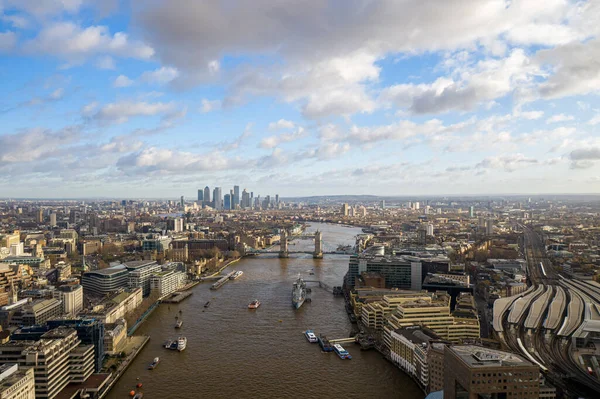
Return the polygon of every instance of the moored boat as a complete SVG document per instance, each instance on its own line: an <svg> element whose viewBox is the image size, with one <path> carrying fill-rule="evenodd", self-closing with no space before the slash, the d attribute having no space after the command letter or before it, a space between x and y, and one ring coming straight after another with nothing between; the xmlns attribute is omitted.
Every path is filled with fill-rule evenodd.
<svg viewBox="0 0 600 399"><path fill-rule="evenodd" d="M182 320L178 320L175 325L175 328L178 329L182 327L183 322Z"/></svg>
<svg viewBox="0 0 600 399"><path fill-rule="evenodd" d="M187 338L185 337L179 337L177 341L177 347L176 349L180 352L186 349L187 343Z"/></svg>
<svg viewBox="0 0 600 399"><path fill-rule="evenodd" d="M209 307L211 302L209 301L208 301L204 304L204 308L208 308Z"/></svg>
<svg viewBox="0 0 600 399"><path fill-rule="evenodd" d="M351 356L342 346L338 344L334 344L333 346L334 350L338 356L342 359L349 359L353 358Z"/></svg>
<svg viewBox="0 0 600 399"><path fill-rule="evenodd" d="M330 352L334 350L333 347L329 341L324 335L320 335L318 338L318 342L322 350L326 352Z"/></svg>
<svg viewBox="0 0 600 399"><path fill-rule="evenodd" d="M153 361L148 367L149 370L153 370L158 365L160 361L159 357L155 357Z"/></svg>
<svg viewBox="0 0 600 399"><path fill-rule="evenodd" d="M257 309L261 304L261 302L257 299L256 299L252 301L248 306L249 309Z"/></svg>
<svg viewBox="0 0 600 399"><path fill-rule="evenodd" d="M310 343L317 343L318 341L318 339L314 333L314 331L312 330L307 330L304 332L305 336Z"/></svg>
<svg viewBox="0 0 600 399"><path fill-rule="evenodd" d="M230 280L234 280L242 276L243 275L243 271L237 271L230 276L229 277Z"/></svg>
<svg viewBox="0 0 600 399"><path fill-rule="evenodd" d="M295 309L299 309L305 301L306 297L306 284L303 279L299 276L295 283L294 281L292 292L292 303Z"/></svg>

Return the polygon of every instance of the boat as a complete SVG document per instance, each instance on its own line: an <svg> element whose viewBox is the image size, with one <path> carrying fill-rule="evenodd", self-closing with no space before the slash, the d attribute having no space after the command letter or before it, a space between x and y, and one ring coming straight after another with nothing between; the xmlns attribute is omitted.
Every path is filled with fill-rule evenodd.
<svg viewBox="0 0 600 399"><path fill-rule="evenodd" d="M160 361L159 357L155 357L153 361L148 367L149 370L152 370L156 368L156 367Z"/></svg>
<svg viewBox="0 0 600 399"><path fill-rule="evenodd" d="M175 328L178 329L182 327L183 322L182 320L178 320L175 325Z"/></svg>
<svg viewBox="0 0 600 399"><path fill-rule="evenodd" d="M208 301L204 304L204 308L208 308L209 307L211 302L209 301Z"/></svg>
<svg viewBox="0 0 600 399"><path fill-rule="evenodd" d="M133 397L133 399L142 399L143 397L143 393L141 392L136 393Z"/></svg>
<svg viewBox="0 0 600 399"><path fill-rule="evenodd" d="M307 330L304 332L305 336L310 343L317 343L318 341L318 340L313 330Z"/></svg>
<svg viewBox="0 0 600 399"><path fill-rule="evenodd" d="M229 276L230 281L231 280L234 280L242 276L243 275L243 271L236 271L235 273Z"/></svg>
<svg viewBox="0 0 600 399"><path fill-rule="evenodd" d="M320 335L318 338L318 342L321 348L324 352L330 352L334 350L333 346L331 344L328 339L324 335Z"/></svg>
<svg viewBox="0 0 600 399"><path fill-rule="evenodd" d="M299 309L305 301L306 297L306 284L303 279L299 276L295 283L294 281L292 292L292 303L295 309Z"/></svg>
<svg viewBox="0 0 600 399"><path fill-rule="evenodd" d="M185 337L179 337L177 341L177 350L180 352L186 349L187 343L187 338Z"/></svg>
<svg viewBox="0 0 600 399"><path fill-rule="evenodd" d="M261 304L261 302L257 299L256 299L252 301L248 306L249 309L257 309Z"/></svg>
<svg viewBox="0 0 600 399"><path fill-rule="evenodd" d="M168 340L164 342L163 347L166 349L172 349L172 346L174 341L170 340Z"/></svg>
<svg viewBox="0 0 600 399"><path fill-rule="evenodd" d="M349 359L353 358L351 356L342 346L338 344L334 344L333 346L334 350L338 356L342 359Z"/></svg>

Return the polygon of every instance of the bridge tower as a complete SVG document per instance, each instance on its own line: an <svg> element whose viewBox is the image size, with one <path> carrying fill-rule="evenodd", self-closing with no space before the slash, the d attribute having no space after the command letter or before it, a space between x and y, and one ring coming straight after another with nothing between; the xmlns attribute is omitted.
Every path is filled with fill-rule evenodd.
<svg viewBox="0 0 600 399"><path fill-rule="evenodd" d="M287 231L283 229L280 235L280 247L279 258L287 258L289 257L288 246L288 242Z"/></svg>
<svg viewBox="0 0 600 399"><path fill-rule="evenodd" d="M323 250L322 233L318 230L315 234L314 243L315 241L315 250L313 254L313 258L318 259L322 259L323 257Z"/></svg>

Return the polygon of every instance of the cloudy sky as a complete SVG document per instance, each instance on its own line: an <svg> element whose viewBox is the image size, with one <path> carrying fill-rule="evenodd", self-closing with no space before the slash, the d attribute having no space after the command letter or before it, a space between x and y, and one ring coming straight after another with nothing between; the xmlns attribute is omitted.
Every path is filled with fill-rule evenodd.
<svg viewBox="0 0 600 399"><path fill-rule="evenodd" d="M353 194L393 195L511 193L598 193L600 187L600 2L559 0L193 0L0 0L0 197L163 197L194 196L197 187L241 185L261 194L300 195Z"/></svg>

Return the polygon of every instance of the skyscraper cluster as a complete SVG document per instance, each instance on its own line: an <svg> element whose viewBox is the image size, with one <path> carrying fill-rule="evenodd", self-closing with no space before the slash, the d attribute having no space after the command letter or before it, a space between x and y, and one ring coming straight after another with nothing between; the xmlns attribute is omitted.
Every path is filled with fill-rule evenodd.
<svg viewBox="0 0 600 399"><path fill-rule="evenodd" d="M240 194L240 187L236 184L229 192L223 195L222 187L215 187L212 191L211 197L211 189L207 186L203 189L198 189L198 196L197 201L204 207L210 207L219 210L252 209L278 209L282 204L277 193L273 199L269 194L262 200L259 194L256 198L253 192L249 192L245 188Z"/></svg>

